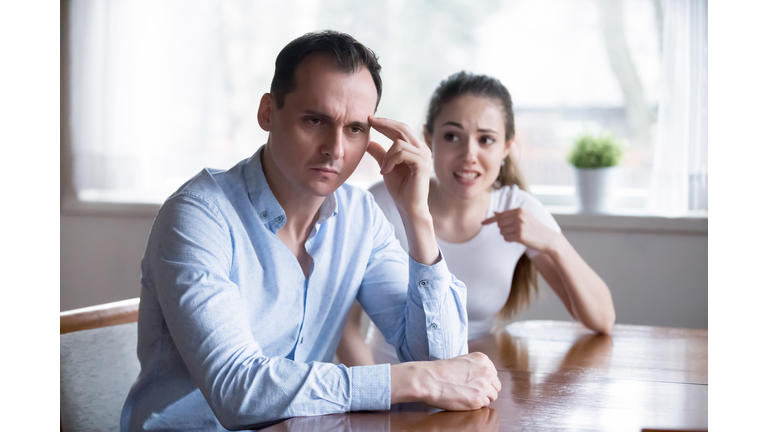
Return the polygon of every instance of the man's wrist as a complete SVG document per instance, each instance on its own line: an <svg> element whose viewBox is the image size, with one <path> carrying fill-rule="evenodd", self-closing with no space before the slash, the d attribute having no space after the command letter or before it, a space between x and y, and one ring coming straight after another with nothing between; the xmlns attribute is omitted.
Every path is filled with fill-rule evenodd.
<svg viewBox="0 0 768 432"><path fill-rule="evenodd" d="M403 212L401 215L409 247L410 256L416 261L422 264L430 266L435 264L439 258L439 249L434 229L432 216L427 212L424 214L414 215L407 217Z"/></svg>
<svg viewBox="0 0 768 432"><path fill-rule="evenodd" d="M424 400L424 390L418 381L420 374L420 369L423 362L408 362L390 366L391 391L390 391L392 404L396 403L413 402Z"/></svg>
<svg viewBox="0 0 768 432"><path fill-rule="evenodd" d="M409 209L397 208L404 223L410 222L411 224L418 225L428 224L430 225L434 222L428 207L424 207L422 208L411 208Z"/></svg>

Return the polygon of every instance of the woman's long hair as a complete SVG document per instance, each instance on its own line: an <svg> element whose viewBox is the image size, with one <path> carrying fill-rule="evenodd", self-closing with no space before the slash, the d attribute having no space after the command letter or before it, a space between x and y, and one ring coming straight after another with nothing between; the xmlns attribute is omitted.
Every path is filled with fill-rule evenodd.
<svg viewBox="0 0 768 432"><path fill-rule="evenodd" d="M505 121L505 141L511 140L515 136L514 116L511 97L507 89L498 79L484 75L476 75L462 71L450 76L440 84L433 94L428 109L426 123L426 130L432 136L434 132L434 121L444 106L455 99L468 94L479 97L487 98L498 102L502 109ZM496 326L508 323L513 315L527 309L530 305L532 297L538 296L538 274L531 260L527 255L523 254L518 261L512 276L511 289L508 299L496 317ZM494 185L496 189L506 186L516 185L521 189L527 191L527 185L519 168L511 155L507 155Z"/></svg>

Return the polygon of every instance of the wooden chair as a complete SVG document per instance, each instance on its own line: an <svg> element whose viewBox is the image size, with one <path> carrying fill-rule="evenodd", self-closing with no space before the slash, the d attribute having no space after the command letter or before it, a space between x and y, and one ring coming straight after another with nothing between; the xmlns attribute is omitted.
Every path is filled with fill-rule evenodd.
<svg viewBox="0 0 768 432"><path fill-rule="evenodd" d="M129 391L139 372L140 366L136 355L137 341L137 327L139 298L68 311L60 313L60 418L62 431L118 431L122 407Z"/></svg>

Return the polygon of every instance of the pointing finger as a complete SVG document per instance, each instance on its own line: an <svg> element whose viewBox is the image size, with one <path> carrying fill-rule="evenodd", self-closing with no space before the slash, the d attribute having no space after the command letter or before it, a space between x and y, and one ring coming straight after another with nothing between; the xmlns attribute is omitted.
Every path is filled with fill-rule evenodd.
<svg viewBox="0 0 768 432"><path fill-rule="evenodd" d="M495 211L495 215L482 221L481 224L482 225L488 225L494 223L494 222L498 222L500 213L496 212Z"/></svg>

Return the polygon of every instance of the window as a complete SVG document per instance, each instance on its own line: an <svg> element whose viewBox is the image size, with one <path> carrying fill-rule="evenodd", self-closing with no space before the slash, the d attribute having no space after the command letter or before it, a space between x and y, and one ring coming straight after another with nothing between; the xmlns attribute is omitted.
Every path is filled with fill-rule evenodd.
<svg viewBox="0 0 768 432"><path fill-rule="evenodd" d="M648 204L660 153L655 151L660 105L666 97L663 53L666 13L685 0L663 2L659 0L552 0L508 1L488 0L355 2L351 0L235 1L70 1L69 39L73 181L77 196L83 201L160 202L203 167L226 168L251 155L267 138L256 122L256 113L261 95L269 90L276 55L287 42L308 31L333 29L350 33L381 56L384 91L378 114L403 121L420 134L430 94L445 77L461 69L496 76L510 89L515 107L517 134L515 152L533 193L549 205L573 203L572 171L564 159L572 138L584 129L608 130L629 142L629 151L620 170L619 188L621 205L638 208ZM365 188L380 178L374 160L367 156L349 181ZM686 175L693 172L687 153L668 163L675 167L685 165ZM706 144L704 140L703 172L706 176Z"/></svg>

